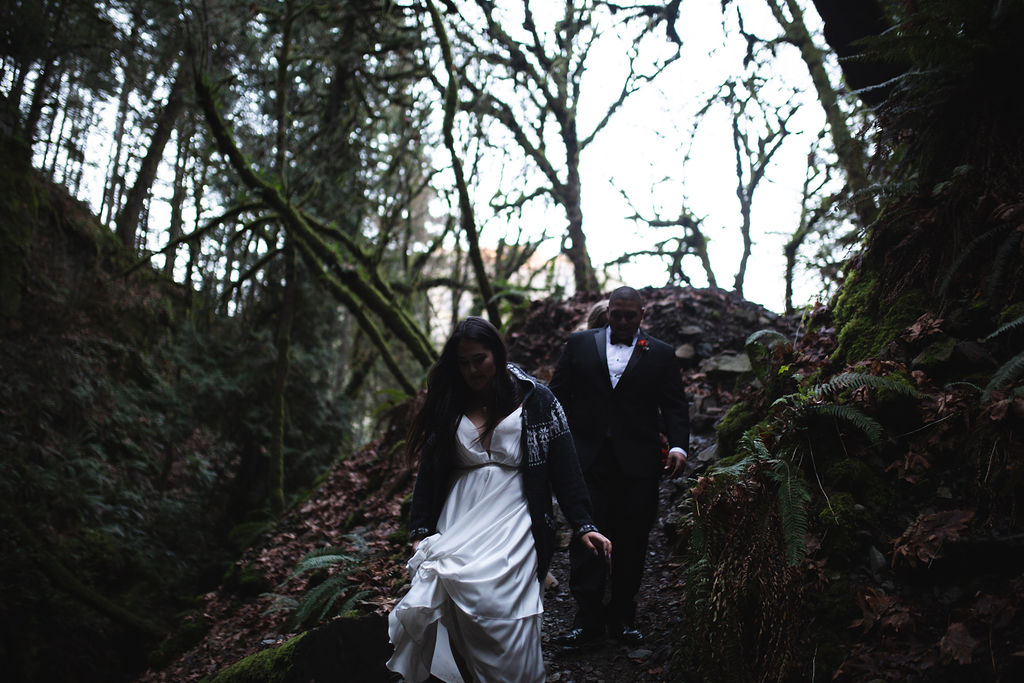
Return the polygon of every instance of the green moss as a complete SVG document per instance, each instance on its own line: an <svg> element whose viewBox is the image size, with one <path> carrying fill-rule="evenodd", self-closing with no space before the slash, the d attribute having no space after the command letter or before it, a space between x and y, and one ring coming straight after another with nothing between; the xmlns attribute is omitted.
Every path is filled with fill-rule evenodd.
<svg viewBox="0 0 1024 683"><path fill-rule="evenodd" d="M306 634L304 633L293 638L278 647L265 650L252 655L230 666L208 679L203 680L211 683L280 683L286 680L292 667L296 648Z"/></svg>
<svg viewBox="0 0 1024 683"><path fill-rule="evenodd" d="M823 472L823 483L826 487L849 491L861 495L865 494L872 488L878 485L878 479L869 465L859 458L845 458L831 463Z"/></svg>
<svg viewBox="0 0 1024 683"><path fill-rule="evenodd" d="M1024 301L1020 301L1008 306L1000 312L999 319L999 325L1003 325L1024 316Z"/></svg>
<svg viewBox="0 0 1024 683"><path fill-rule="evenodd" d="M928 371L933 371L946 365L950 360L952 356L954 348L958 341L955 337L943 336L930 344L915 357L912 363L913 368Z"/></svg>
<svg viewBox="0 0 1024 683"><path fill-rule="evenodd" d="M750 405L742 401L732 405L717 423L716 427L718 455L719 459L726 459L734 454L736 445L745 432L759 422L759 416Z"/></svg>
<svg viewBox="0 0 1024 683"><path fill-rule="evenodd" d="M862 541L857 537L857 532L863 525L862 515L852 494L845 492L832 492L826 501L822 500L822 505L818 512L818 521L826 531L823 541L823 548L827 554L849 561L854 559L862 554Z"/></svg>
<svg viewBox="0 0 1024 683"><path fill-rule="evenodd" d="M835 318L839 332L837 337L838 345L833 357L838 361L850 363L874 356L889 342L893 340L928 308L929 299L927 293L922 290L910 290L902 293L890 300L883 293L878 291L878 279L859 271L844 287L836 302Z"/></svg>

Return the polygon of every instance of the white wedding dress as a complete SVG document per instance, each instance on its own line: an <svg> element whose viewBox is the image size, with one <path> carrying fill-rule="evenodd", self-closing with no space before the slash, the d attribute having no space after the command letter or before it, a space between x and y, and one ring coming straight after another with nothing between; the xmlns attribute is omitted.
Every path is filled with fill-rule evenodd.
<svg viewBox="0 0 1024 683"><path fill-rule="evenodd" d="M492 434L489 450L481 446L476 427L464 415L457 430L456 477L437 524L438 533L423 539L407 565L412 575L412 587L389 615L389 635L396 651L386 665L409 681L418 683L431 675L450 683L463 681L451 650L456 649L476 682L530 682L546 680L541 647L542 598L530 518L518 466L520 461L521 407L501 421Z"/></svg>

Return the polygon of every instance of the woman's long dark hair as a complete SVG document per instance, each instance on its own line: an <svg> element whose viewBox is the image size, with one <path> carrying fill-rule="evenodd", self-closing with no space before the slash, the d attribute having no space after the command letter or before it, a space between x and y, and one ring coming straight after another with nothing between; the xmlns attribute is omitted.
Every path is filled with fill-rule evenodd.
<svg viewBox="0 0 1024 683"><path fill-rule="evenodd" d="M488 418L481 435L482 441L490 434L500 421L514 410L521 400L518 384L507 371L508 353L507 348L499 332L489 321L477 316L470 316L458 323L443 348L439 358L429 372L426 397L410 428L407 440L407 455L412 462L422 453L423 457L435 457L444 460L454 457L455 435L460 417L470 406L471 394L460 373L458 357L458 344L464 340L476 342L488 349L493 355L496 372L489 396L485 397ZM428 448L424 449L431 434L437 435Z"/></svg>

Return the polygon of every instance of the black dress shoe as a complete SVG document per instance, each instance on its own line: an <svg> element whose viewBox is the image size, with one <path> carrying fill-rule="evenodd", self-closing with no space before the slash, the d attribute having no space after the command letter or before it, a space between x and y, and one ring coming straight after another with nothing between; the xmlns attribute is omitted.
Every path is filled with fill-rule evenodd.
<svg viewBox="0 0 1024 683"><path fill-rule="evenodd" d="M609 632L615 640L621 643L633 645L641 643L644 638L643 634L632 624L625 624L623 625L614 625L609 628Z"/></svg>
<svg viewBox="0 0 1024 683"><path fill-rule="evenodd" d="M568 631L552 638L552 643L559 646L570 648L575 648L596 642L601 639L603 634L601 629L581 627L574 627Z"/></svg>

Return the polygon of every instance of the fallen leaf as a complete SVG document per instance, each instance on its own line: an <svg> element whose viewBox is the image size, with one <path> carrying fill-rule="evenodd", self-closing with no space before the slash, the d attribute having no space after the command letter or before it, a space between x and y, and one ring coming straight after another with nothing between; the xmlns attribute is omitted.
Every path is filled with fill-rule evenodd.
<svg viewBox="0 0 1024 683"><path fill-rule="evenodd" d="M962 623L957 622L950 625L939 644L944 655L963 665L971 664L972 653L980 642L971 636L966 626Z"/></svg>

